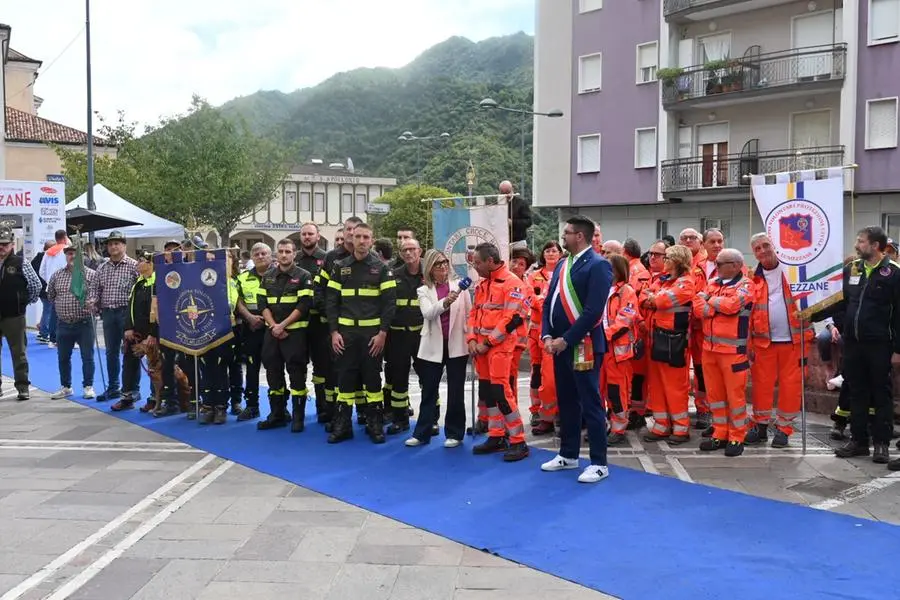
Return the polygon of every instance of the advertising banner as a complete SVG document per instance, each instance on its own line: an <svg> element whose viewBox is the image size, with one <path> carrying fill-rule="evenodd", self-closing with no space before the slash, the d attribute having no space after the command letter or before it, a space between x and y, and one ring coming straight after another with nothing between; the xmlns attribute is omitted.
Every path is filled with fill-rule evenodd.
<svg viewBox="0 0 900 600"><path fill-rule="evenodd" d="M41 249L46 241L54 241L54 231L66 228L65 215L65 182L39 182L0 180L0 222L14 229L22 228L23 252L25 257L30 260L34 255L36 248ZM23 234L30 231L30 235Z"/></svg>

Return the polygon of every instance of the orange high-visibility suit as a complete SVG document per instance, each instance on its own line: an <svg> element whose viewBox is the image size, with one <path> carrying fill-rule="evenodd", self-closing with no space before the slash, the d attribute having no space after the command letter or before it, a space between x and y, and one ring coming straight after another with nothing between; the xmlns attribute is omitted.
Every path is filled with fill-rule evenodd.
<svg viewBox="0 0 900 600"><path fill-rule="evenodd" d="M710 413L707 398L704 374L702 366L702 351L704 338L700 321L694 317L691 321L690 338L690 350L694 373L693 382L693 392L695 408L698 415ZM694 279L696 292L704 291L708 282L705 268L707 260L707 251L702 248L697 254L693 255L691 275Z"/></svg>
<svg viewBox="0 0 900 600"><path fill-rule="evenodd" d="M739 274L729 281L711 280L706 289L695 296L693 307L694 317L700 321L704 337L702 357L706 388L713 420L713 439L723 442L743 443L747 428L746 384L749 367L747 351L750 317L753 298L752 281Z"/></svg>
<svg viewBox="0 0 900 600"><path fill-rule="evenodd" d="M477 284L474 304L468 319L467 342L483 343L488 346L487 352L475 356L475 366L479 381L479 403L484 405L488 414L488 437L503 437L507 435L511 444L525 442L524 428L510 384L510 366L518 341L520 328L526 321L526 291L522 283L504 264Z"/></svg>
<svg viewBox="0 0 900 600"><path fill-rule="evenodd" d="M605 355L601 369L601 395L610 414L611 433L624 434L628 424L628 413L632 375L632 362L635 338L635 324L641 320L638 310L638 296L628 282L618 282L612 289L604 311L603 323L608 349Z"/></svg>
<svg viewBox="0 0 900 600"><path fill-rule="evenodd" d="M524 307L525 313L523 322L518 328L516 334L516 342L509 373L510 385L518 406L518 376L520 363L525 350L529 345L529 334L531 314L534 301L534 294L531 288L521 279L519 279L520 285L525 298Z"/></svg>
<svg viewBox="0 0 900 600"><path fill-rule="evenodd" d="M801 334L806 336L806 348L812 347L813 335L812 324L807 324L805 331L801 332L796 301L792 296L789 283L782 272L781 277L781 289L771 295L775 302L782 302L781 315L787 314L790 338L782 341L773 340L770 316L776 309L770 305L770 291L762 266L758 265L753 277L754 297L750 328L750 346L753 357L751 364L753 420L754 424L769 425L772 420L776 381L778 389L778 403L775 424L778 430L789 436L793 433L793 423L801 409L801 392L802 385L801 362L805 365L806 358L801 356Z"/></svg>
<svg viewBox="0 0 900 600"><path fill-rule="evenodd" d="M640 324L635 330L636 342L640 341L644 349L643 355L639 358L631 359L633 372L629 404L629 410L643 417L646 411L647 385L647 378L649 366L649 356L646 350L649 346L649 342L645 325L642 318ZM639 258L631 258L629 262L629 284L638 296L645 287L649 285L651 278L650 272L642 263Z"/></svg>
<svg viewBox="0 0 900 600"><path fill-rule="evenodd" d="M529 331L529 351L531 355L532 366L531 391L531 414L538 414L541 421L553 423L558 414L552 356L544 356L543 344L540 339L542 320L543 306L547 290L553 273L544 267L533 272L529 277L527 284L534 294L531 309L531 323Z"/></svg>
<svg viewBox="0 0 900 600"><path fill-rule="evenodd" d="M674 435L681 441L688 437L690 424L688 411L690 386L688 358L689 348L685 352L685 367L676 367L651 359L649 372L650 406L655 423L650 431L651 436L662 438ZM640 299L644 317L648 321L651 343L648 353L652 353L653 331L659 329L688 333L695 287L693 275L689 273L675 279L666 273L656 278L643 290Z"/></svg>

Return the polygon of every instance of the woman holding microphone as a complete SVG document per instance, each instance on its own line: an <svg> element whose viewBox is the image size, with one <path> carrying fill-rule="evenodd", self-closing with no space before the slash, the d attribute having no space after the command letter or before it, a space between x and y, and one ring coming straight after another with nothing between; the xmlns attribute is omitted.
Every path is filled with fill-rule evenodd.
<svg viewBox="0 0 900 600"><path fill-rule="evenodd" d="M446 367L448 395L445 419L445 448L454 448L461 445L465 432L465 421L466 417L464 392L468 351L465 339L468 314L471 308L471 298L468 292L460 289L460 282L454 276L452 280L449 260L443 252L431 249L425 254L423 265L424 285L417 289L420 306L424 319L418 356L421 362L420 371L422 394L420 409L413 436L405 442L406 446L413 447L429 443L436 414L440 380Z"/></svg>

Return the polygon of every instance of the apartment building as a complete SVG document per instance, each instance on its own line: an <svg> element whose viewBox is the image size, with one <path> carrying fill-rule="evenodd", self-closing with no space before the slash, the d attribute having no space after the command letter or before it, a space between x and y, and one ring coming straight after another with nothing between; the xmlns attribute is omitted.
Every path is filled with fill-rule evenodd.
<svg viewBox="0 0 900 600"><path fill-rule="evenodd" d="M579 212L601 221L606 238L634 237L646 243L668 233L676 237L682 228L722 228L733 244L747 251L749 235L763 226L752 204L748 175L856 164L859 169L846 171L845 226L848 251L854 228L873 223L885 225L893 237L900 238L900 174L897 145L900 56L900 0L538 0L535 53L535 106L562 106L566 119L535 120L534 204L560 207L564 215Z"/></svg>

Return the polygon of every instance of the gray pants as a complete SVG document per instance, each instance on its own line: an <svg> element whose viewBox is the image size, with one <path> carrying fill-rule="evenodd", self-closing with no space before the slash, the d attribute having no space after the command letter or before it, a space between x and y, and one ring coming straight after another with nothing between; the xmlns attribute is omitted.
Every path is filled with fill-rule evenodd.
<svg viewBox="0 0 900 600"><path fill-rule="evenodd" d="M10 350L14 371L15 388L21 392L28 392L30 387L29 374L29 367L26 355L26 325L25 316L19 316L0 319L0 336L5 339Z"/></svg>

